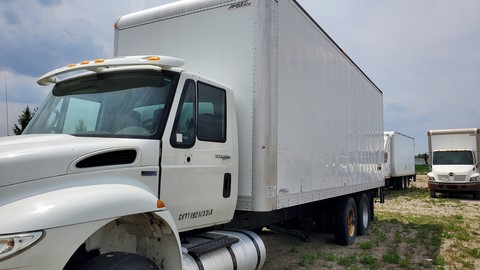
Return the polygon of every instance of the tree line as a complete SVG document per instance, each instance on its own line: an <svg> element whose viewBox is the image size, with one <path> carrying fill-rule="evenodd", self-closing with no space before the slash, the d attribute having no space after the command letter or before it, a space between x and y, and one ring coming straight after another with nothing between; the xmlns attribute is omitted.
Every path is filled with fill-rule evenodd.
<svg viewBox="0 0 480 270"><path fill-rule="evenodd" d="M26 128L28 124L35 114L38 109L38 107L36 107L33 111L29 108L28 104L26 107L18 118L18 126L16 123L12 128L15 135L19 135L23 133L24 129Z"/></svg>

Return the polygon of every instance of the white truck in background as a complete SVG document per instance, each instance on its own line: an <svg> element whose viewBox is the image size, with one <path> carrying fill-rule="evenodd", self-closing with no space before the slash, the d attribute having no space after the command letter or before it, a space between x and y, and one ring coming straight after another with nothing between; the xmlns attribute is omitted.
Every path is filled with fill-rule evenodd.
<svg viewBox="0 0 480 270"><path fill-rule="evenodd" d="M383 172L385 180L385 187L387 188L402 189L407 188L412 180L416 181L415 162L415 140L411 137L395 131L384 131L384 161Z"/></svg>
<svg viewBox="0 0 480 270"><path fill-rule="evenodd" d="M480 145L480 129L476 128L461 129L431 130L427 132L428 139L429 161L430 172L428 174L428 187L432 198L436 197L438 193L469 193L473 194L474 199L480 199L480 177L479 173Z"/></svg>
<svg viewBox="0 0 480 270"><path fill-rule="evenodd" d="M115 58L86 61L52 71L39 78L38 83L54 87L22 136L0 138L0 269L260 269L267 255L262 240L253 232L267 226L277 225L285 229L325 229L333 233L338 244L353 244L357 235L365 235L373 216L374 197L383 195L383 115L382 92L294 0L249 0L243 1L204 0L177 2L120 17L115 24Z"/></svg>

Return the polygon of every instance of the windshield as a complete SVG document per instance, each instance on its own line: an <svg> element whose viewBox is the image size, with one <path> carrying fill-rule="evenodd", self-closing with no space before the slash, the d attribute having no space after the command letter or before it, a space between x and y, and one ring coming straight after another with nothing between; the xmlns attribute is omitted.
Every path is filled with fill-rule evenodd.
<svg viewBox="0 0 480 270"><path fill-rule="evenodd" d="M121 73L97 74L87 77L68 81L57 84L52 91L25 130L22 134L69 134L77 136L151 138L158 138L162 133L166 120L166 116L175 90L178 73L162 71L138 71Z"/></svg>
<svg viewBox="0 0 480 270"><path fill-rule="evenodd" d="M471 151L435 151L433 154L433 165L472 165L474 164L473 159L473 155Z"/></svg>

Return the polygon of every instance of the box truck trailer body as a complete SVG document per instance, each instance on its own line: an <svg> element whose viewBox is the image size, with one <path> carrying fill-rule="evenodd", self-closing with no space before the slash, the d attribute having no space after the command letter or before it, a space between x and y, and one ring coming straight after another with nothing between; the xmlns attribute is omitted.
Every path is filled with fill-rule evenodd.
<svg viewBox="0 0 480 270"><path fill-rule="evenodd" d="M427 132L428 137L429 157L430 173L428 173L429 181L430 197L436 197L436 192L451 193L472 193L475 199L480 199L480 190L479 161L480 129L476 128L468 129L431 130Z"/></svg>
<svg viewBox="0 0 480 270"><path fill-rule="evenodd" d="M382 94L375 86L294 1L245 2L244 6L237 6L220 1L204 2L199 2L195 12L167 6L152 10L128 15L120 18L117 23L115 52L117 56L146 54L156 52L188 60L183 67L188 70L224 82L234 90L238 118L240 162L239 177L239 198L237 210L267 211L381 186L381 171L377 168L381 162Z"/></svg>
<svg viewBox="0 0 480 270"><path fill-rule="evenodd" d="M182 1L120 17L115 24L114 58L82 62L52 71L39 78L40 85L54 84L54 88L21 137L0 139L1 157L0 219L9 221L0 224L0 261L6 268L23 267L30 269L76 269L80 264L95 270L104 267L130 267L137 263L150 269L259 269L265 261L265 248L260 238L250 230L272 225L285 225L291 220L330 230L339 244L352 244L356 235L366 234L373 215L374 197L383 194L383 116L382 93L375 85L295 1L248 1L203 0L199 1ZM19 212L28 213L17 219L6 218ZM31 170L23 170L28 162Z"/></svg>
<svg viewBox="0 0 480 270"><path fill-rule="evenodd" d="M383 170L385 181L385 187L392 187L396 189L402 189L408 186L411 180L416 180L415 167L415 143L414 138L395 131L386 131L384 134L384 163Z"/></svg>

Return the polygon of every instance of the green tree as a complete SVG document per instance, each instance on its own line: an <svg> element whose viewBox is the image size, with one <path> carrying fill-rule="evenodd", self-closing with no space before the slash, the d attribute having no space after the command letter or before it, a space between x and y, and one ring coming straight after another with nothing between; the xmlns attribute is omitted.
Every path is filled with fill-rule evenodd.
<svg viewBox="0 0 480 270"><path fill-rule="evenodd" d="M81 119L79 119L75 127L75 130L77 133L82 132L86 132L87 130L87 128L84 120L83 119L82 117Z"/></svg>
<svg viewBox="0 0 480 270"><path fill-rule="evenodd" d="M18 124L20 125L15 124L13 128L13 133L14 131L15 135L20 135L26 127L30 121L33 117L35 113L38 108L35 108L34 111L31 111L28 105L26 107L18 119Z"/></svg>

